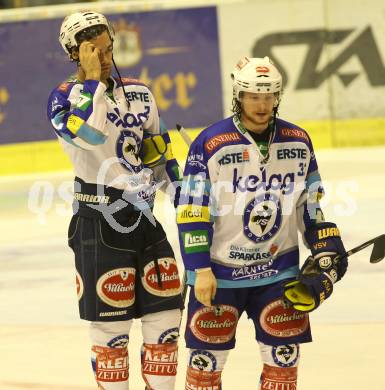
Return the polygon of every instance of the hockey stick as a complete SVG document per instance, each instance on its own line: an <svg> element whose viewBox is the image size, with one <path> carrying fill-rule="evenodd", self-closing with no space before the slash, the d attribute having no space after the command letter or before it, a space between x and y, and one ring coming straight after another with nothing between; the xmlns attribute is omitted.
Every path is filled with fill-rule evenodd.
<svg viewBox="0 0 385 390"><path fill-rule="evenodd" d="M178 124L176 124L176 128L188 147L190 147L192 140L187 132L182 125ZM188 290L187 279L187 273L185 269L183 273L182 286L182 298L184 304L185 302Z"/></svg>
<svg viewBox="0 0 385 390"><path fill-rule="evenodd" d="M183 126L179 124L176 124L176 128L188 147L190 147L192 143L192 140L187 132Z"/></svg>
<svg viewBox="0 0 385 390"><path fill-rule="evenodd" d="M339 256L340 259L343 258L350 256L364 249L373 244L373 247L372 252L370 258L370 263L377 263L381 261L385 256L385 234L376 237L348 251L344 254L341 256Z"/></svg>

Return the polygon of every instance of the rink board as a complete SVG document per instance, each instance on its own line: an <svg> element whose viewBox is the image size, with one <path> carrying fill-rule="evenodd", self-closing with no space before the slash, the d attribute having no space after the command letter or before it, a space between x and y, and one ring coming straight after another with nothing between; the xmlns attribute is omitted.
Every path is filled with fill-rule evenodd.
<svg viewBox="0 0 385 390"><path fill-rule="evenodd" d="M385 29L382 17L385 7L382 0L372 0L370 8L360 0L343 0L336 2L328 0L276 0L272 3L241 0L204 0L185 1L165 0L153 2L119 1L93 3L92 8L110 16L116 28L115 57L123 76L132 75L146 82L155 96L162 116L170 128L174 128L176 123L181 123L187 128L202 128L230 114L232 95L230 74L238 60L245 55L253 57L269 55L282 73L284 81L284 92L279 110L281 117L290 122L297 123L309 132L316 148L385 144L385 107L382 102L385 91L384 39ZM37 7L1 11L0 16L0 48L8 54L0 62L0 71L3 77L0 82L0 175L68 169L68 160L53 142L55 136L46 118L46 103L50 90L74 70L57 41L60 22L65 14L84 8L81 4L67 6ZM186 158L179 138L174 136L174 149L179 160ZM264 23L255 23L257 14L275 16L264 18ZM29 52L29 61L20 61L19 52ZM129 53L125 40L129 35L131 44ZM343 18L347 10L350 18ZM27 49L32 46L36 48L31 52Z"/></svg>
<svg viewBox="0 0 385 390"><path fill-rule="evenodd" d="M314 146L316 150L320 148L329 148L336 144L341 147L356 146L367 146L385 143L385 119L377 118L363 119L333 121L300 121L298 125L307 130L311 137ZM46 172L71 169L72 167L68 157L63 151L58 141L57 140L45 141L13 144L7 145L0 145L0 175L6 175L23 174L37 172ZM172 142L174 154L182 166L184 164L188 149L182 138L176 130L171 130L170 134ZM196 128L187 130L193 140L200 132L203 128Z"/></svg>

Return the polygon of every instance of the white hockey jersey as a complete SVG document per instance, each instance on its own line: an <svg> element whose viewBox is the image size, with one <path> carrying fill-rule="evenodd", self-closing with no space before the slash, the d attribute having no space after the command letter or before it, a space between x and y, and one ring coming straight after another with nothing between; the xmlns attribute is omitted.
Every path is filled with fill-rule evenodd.
<svg viewBox="0 0 385 390"><path fill-rule="evenodd" d="M84 84L75 79L71 79L54 89L50 96L47 109L47 115L65 151L73 163L75 175L87 183L99 184L124 190L140 193L140 188L147 187L146 191L142 194L146 201L151 202L154 195L148 188L156 189L156 183L164 180L174 182L179 179L179 167L172 155L169 136L159 116L157 107L153 96L148 88L138 80L126 78L122 79L126 95L125 99L123 88L119 80L110 78L112 90L107 93L104 83L94 80L85 80ZM165 158L155 168L149 169L144 166L141 157L142 144L145 137L153 136L162 134L169 151L164 154Z"/></svg>
<svg viewBox="0 0 385 390"><path fill-rule="evenodd" d="M278 119L268 147L268 155L265 159L252 137L233 116L219 122L202 131L190 147L185 168L181 199L177 214L181 252L188 275L188 284L194 284L195 269L211 267L218 281L218 287L248 287L268 284L297 275L299 267L298 229L303 233L308 226L315 223L322 213L318 202L323 192L317 165L311 142L307 133L291 123Z"/></svg>

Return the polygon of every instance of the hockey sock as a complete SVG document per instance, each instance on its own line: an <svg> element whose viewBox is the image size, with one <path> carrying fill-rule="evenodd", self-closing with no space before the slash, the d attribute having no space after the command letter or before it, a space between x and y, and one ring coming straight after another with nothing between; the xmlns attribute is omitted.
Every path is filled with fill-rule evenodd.
<svg viewBox="0 0 385 390"><path fill-rule="evenodd" d="M100 389L107 390L128 390L128 384L129 371L128 362L128 353L127 349L128 341L128 334L132 321L122 321L118 322L91 322L90 335L93 343L92 350L92 356L91 360L96 380Z"/></svg>
<svg viewBox="0 0 385 390"><path fill-rule="evenodd" d="M221 374L226 362L230 350L216 350L194 349L190 349L189 364L187 371L185 387L186 390L221 390Z"/></svg>
<svg viewBox="0 0 385 390"><path fill-rule="evenodd" d="M147 386L147 390L173 390L175 386L178 358L178 347L176 342L171 343L161 344L143 344L142 349L142 376Z"/></svg>
<svg viewBox="0 0 385 390"><path fill-rule="evenodd" d="M188 367L186 377L185 390L221 390L221 375L222 371L204 371L190 367Z"/></svg>
<svg viewBox="0 0 385 390"><path fill-rule="evenodd" d="M264 364L264 365L260 381L260 389L263 390L277 389L288 390L297 390L297 367L275 367Z"/></svg>
<svg viewBox="0 0 385 390"><path fill-rule="evenodd" d="M179 336L179 326L181 314L180 308L147 314L142 317L142 331L143 335L142 358L142 376L146 384L146 390L173 390L175 387L178 357L178 348L177 343Z"/></svg>

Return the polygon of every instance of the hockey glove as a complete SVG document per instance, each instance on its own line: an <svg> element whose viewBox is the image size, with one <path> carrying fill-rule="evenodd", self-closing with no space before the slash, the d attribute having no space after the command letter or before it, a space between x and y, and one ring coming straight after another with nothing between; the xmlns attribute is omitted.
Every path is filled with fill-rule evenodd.
<svg viewBox="0 0 385 390"><path fill-rule="evenodd" d="M345 275L348 265L348 258L340 258L340 256L346 253L346 251L342 242L338 228L334 223L322 222L308 229L305 233L305 238L310 248L312 255L316 261L317 267L320 271L329 271L333 267L337 273L336 280L333 276L333 283L337 282ZM302 267L302 273L305 271L305 267Z"/></svg>
<svg viewBox="0 0 385 390"><path fill-rule="evenodd" d="M336 224L324 222L313 227L305 232L305 237L312 251L312 255L305 262L296 281L287 283L284 287L284 299L297 310L308 312L315 310L325 299L329 298L333 291L333 284L340 280L346 272L348 264L347 258L340 258L340 256L346 252L342 242Z"/></svg>
<svg viewBox="0 0 385 390"><path fill-rule="evenodd" d="M284 298L286 302L296 310L304 312L309 312L315 310L325 299L329 298L333 291L333 284L337 274L335 267L331 267L328 272L320 270L318 261L312 257L308 257L301 270L297 280L285 284L284 289Z"/></svg>
<svg viewBox="0 0 385 390"><path fill-rule="evenodd" d="M152 168L160 164L165 162L165 156L168 148L166 143L162 135L146 135L143 139L141 149L139 154L142 161L148 168Z"/></svg>

